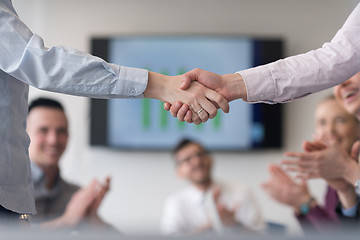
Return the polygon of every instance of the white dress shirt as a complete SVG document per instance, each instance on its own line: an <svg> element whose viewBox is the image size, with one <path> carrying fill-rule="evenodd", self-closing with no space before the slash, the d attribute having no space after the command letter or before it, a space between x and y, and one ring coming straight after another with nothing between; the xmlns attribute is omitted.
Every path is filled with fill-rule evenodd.
<svg viewBox="0 0 360 240"><path fill-rule="evenodd" d="M269 64L238 72L243 77L247 91L247 101L252 102L265 102L272 103L289 101L300 97L332 87L341 83L348 79L360 71L360 3L348 18L344 25L337 33L330 43L326 43L319 49L281 60Z"/></svg>
<svg viewBox="0 0 360 240"><path fill-rule="evenodd" d="M208 222L211 214L205 202L206 197L206 193L193 186L190 186L175 193L167 198L165 202L161 224L161 230L164 235L185 235L190 233L204 225ZM256 231L264 230L265 226L260 209L255 200L250 190L242 185L234 184L215 184L216 187L220 189L220 195L219 202L225 206L229 210L235 209L235 219L238 225L233 228L229 228L225 229L225 233L241 233L243 227Z"/></svg>
<svg viewBox="0 0 360 240"><path fill-rule="evenodd" d="M28 107L28 84L40 89L75 95L102 98L117 98L141 96L147 85L148 74L146 70L123 67L107 63L101 59L70 48L57 46L48 49L44 45L42 38L32 33L18 17L10 0L0 0L0 31L1 35L0 42L0 205L10 210L21 213L36 213L35 209L28 153L29 138L26 132L26 119Z"/></svg>

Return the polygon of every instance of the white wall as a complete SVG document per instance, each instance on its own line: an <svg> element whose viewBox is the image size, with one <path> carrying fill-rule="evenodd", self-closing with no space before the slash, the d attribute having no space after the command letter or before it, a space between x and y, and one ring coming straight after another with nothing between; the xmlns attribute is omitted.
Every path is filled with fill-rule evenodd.
<svg viewBox="0 0 360 240"><path fill-rule="evenodd" d="M298 54L321 46L323 42L330 40L343 23L357 1L351 0L305 0L299 1L277 0L102 0L13 0L14 5L23 21L35 32L43 37L47 46L56 45L66 45L85 51L89 51L89 41L92 36L140 33L226 33L260 36L281 36L286 42L286 55ZM31 88L30 98L40 95L48 95L60 99L65 105L70 121L70 129L71 137L67 151L62 161L63 174L65 178L83 185L93 177L103 177L109 173L113 178L112 189L100 210L101 216L125 233L132 234L157 234L164 198L185 184L175 179L170 154L162 152L132 152L114 151L98 148L91 148L88 143L89 131L89 99L42 92ZM269 162L276 162L282 159L282 150L231 154L215 153L213 158L217 159L215 174L218 179L243 182L252 186L261 204L266 219L280 222L289 225L291 232L297 232L299 228L289 209L274 202L261 191L260 183L267 179L266 167ZM286 105L285 124L285 150L300 150L302 140L310 139L313 131L313 114L316 102L330 91L313 95ZM311 188L315 195L321 200L324 184L320 181L312 181Z"/></svg>

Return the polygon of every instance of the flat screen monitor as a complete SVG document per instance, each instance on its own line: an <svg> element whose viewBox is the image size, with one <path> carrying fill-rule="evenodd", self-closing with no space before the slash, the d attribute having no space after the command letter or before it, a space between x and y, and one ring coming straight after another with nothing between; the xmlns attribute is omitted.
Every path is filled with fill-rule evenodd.
<svg viewBox="0 0 360 240"><path fill-rule="evenodd" d="M251 104L236 100L230 103L230 114L225 114L220 110L215 118L198 126L179 121L164 110L162 102L150 99L115 99L107 100L91 99L91 144L131 150L171 150L182 138L188 138L199 141L211 150L224 151L233 151L270 148L280 148L282 141L282 110L281 105ZM240 36L212 36L208 35L196 36L187 35L157 36L135 35L137 36L119 36L92 39L92 53L110 62L124 66L142 68L168 75L175 75L182 74L197 67L220 74L231 73L277 60L282 57L282 43L281 39L256 38Z"/></svg>

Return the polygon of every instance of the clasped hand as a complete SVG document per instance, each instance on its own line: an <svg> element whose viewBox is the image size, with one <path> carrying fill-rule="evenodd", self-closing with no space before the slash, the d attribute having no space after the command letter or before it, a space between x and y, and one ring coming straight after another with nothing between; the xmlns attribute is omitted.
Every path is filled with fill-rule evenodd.
<svg viewBox="0 0 360 240"><path fill-rule="evenodd" d="M181 89L187 89L197 82L202 84L208 88L218 93L223 97L229 102L238 98L241 98L241 87L242 79L239 74L233 74L221 75L197 68L193 70L184 74L181 85ZM198 124L197 115L203 120L198 112L191 111L191 108L185 103L178 101L173 105L168 102L164 102L164 108L166 111L170 111L173 117L177 117L179 121L185 121L189 123L193 123ZM211 102L216 106L216 102ZM205 115L206 113L200 113Z"/></svg>
<svg viewBox="0 0 360 240"><path fill-rule="evenodd" d="M217 113L217 109L221 108L225 113L229 113L229 101L239 98L246 99L246 93L243 81L239 74L234 74L220 75L199 69L195 69L180 76L167 76L153 72L149 72L149 79L147 88L144 93L145 97L158 99L164 102L164 109L171 112L172 116L176 117L181 121L185 121L189 123L199 124L215 117Z"/></svg>

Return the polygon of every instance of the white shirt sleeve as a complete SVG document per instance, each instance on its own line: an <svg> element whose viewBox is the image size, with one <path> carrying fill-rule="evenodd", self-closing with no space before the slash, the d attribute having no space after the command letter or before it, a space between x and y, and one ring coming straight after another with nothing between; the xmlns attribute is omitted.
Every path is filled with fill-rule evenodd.
<svg viewBox="0 0 360 240"><path fill-rule="evenodd" d="M182 235L184 234L184 230L182 224L181 210L180 205L179 207L175 198L169 197L165 202L164 206L162 219L161 222L161 231L163 235L170 235L177 236Z"/></svg>
<svg viewBox="0 0 360 240"><path fill-rule="evenodd" d="M243 77L247 91L247 101L252 102L262 102L273 103L290 101L300 97L332 87L341 83L360 71L360 3L354 10L343 26L337 33L330 43L325 43L321 48L302 54L287 58L265 65L237 72Z"/></svg>

